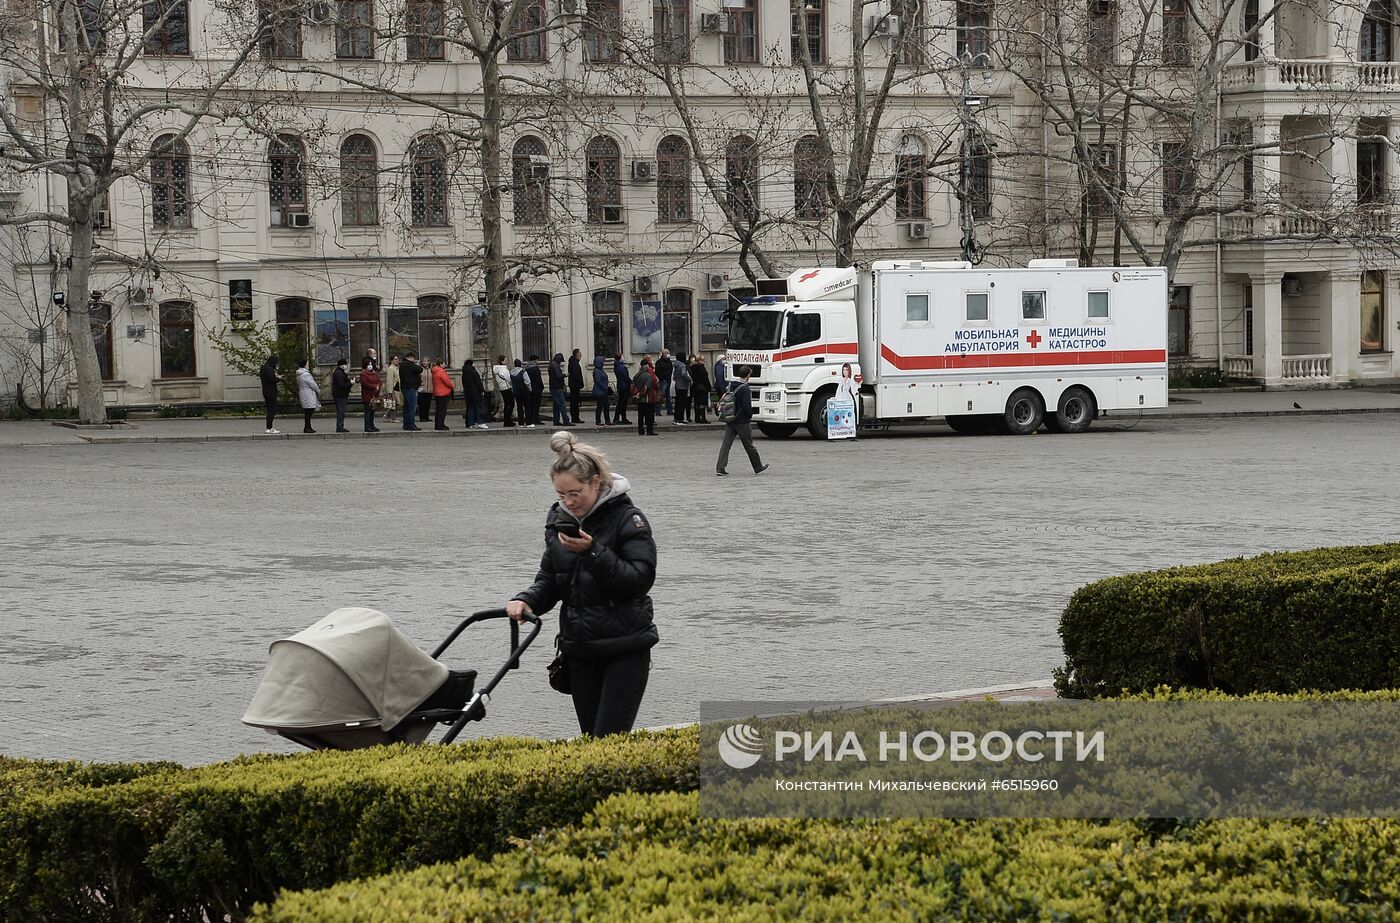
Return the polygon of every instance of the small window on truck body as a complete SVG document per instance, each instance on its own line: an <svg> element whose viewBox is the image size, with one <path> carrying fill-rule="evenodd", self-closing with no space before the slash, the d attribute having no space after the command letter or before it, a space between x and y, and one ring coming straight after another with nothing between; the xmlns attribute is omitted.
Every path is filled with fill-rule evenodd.
<svg viewBox="0 0 1400 923"><path fill-rule="evenodd" d="M1087 292L1087 320L1095 320L1106 321L1110 319L1109 295L1107 291Z"/></svg>
<svg viewBox="0 0 1400 923"><path fill-rule="evenodd" d="M1022 321L1038 321L1043 322L1046 318L1046 291L1022 291Z"/></svg>
<svg viewBox="0 0 1400 923"><path fill-rule="evenodd" d="M965 294L965 318L968 323L986 323L989 319L989 297L987 292L970 292Z"/></svg>
<svg viewBox="0 0 1400 923"><path fill-rule="evenodd" d="M789 347L819 340L821 336L821 315L814 313L807 314L799 313L788 314L784 346Z"/></svg>
<svg viewBox="0 0 1400 923"><path fill-rule="evenodd" d="M929 293L907 293L906 298L906 323L927 323L929 319Z"/></svg>

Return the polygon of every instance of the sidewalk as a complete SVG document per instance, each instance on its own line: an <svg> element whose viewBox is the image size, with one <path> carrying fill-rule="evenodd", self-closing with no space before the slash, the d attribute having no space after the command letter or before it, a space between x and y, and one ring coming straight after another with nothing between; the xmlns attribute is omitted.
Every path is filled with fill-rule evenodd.
<svg viewBox="0 0 1400 923"><path fill-rule="evenodd" d="M381 425L382 433L376 435L359 432L360 419L353 415L346 422L352 427L350 434L335 434L333 416L315 418L316 435L300 433L301 417L282 416L277 421L281 436L265 436L262 417L141 419L114 428L80 431L43 421L0 422L0 447L133 443L173 443L287 439L316 439L487 438L539 435L543 438L556 429L548 423L532 429L520 427L505 429L493 422L489 430L465 430L460 415L449 417L449 432L434 432L430 428L417 432L404 432L398 423ZM1175 419L1326 415L1400 412L1400 390L1358 389L1308 391L1174 392L1169 407L1142 411L1113 411L1102 422L1121 422L1143 417ZM659 418L657 431L676 434L718 431L722 424L676 426L667 418ZM635 435L634 427L616 426L604 431L587 424L573 429L580 433L609 432Z"/></svg>

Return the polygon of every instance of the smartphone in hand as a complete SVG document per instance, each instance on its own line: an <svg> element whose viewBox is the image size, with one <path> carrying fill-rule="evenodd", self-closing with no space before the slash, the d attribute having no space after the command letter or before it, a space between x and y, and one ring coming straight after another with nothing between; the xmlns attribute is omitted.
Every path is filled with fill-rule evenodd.
<svg viewBox="0 0 1400 923"><path fill-rule="evenodd" d="M578 538L580 534L580 525L576 522L558 522L556 525L556 530L559 534L574 538Z"/></svg>

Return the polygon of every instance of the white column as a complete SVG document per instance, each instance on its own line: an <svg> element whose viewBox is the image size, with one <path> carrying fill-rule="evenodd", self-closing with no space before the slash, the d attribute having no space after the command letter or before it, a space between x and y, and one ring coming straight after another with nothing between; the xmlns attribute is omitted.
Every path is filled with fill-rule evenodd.
<svg viewBox="0 0 1400 923"><path fill-rule="evenodd" d="M1253 357L1254 375L1267 386L1281 383L1283 373L1282 356L1282 311L1281 274L1252 275L1254 323L1254 353Z"/></svg>
<svg viewBox="0 0 1400 923"><path fill-rule="evenodd" d="M1263 24L1259 30L1258 41L1260 49L1259 58L1267 63L1277 61L1276 46L1277 20L1274 0L1259 0L1258 6L1259 18Z"/></svg>
<svg viewBox="0 0 1400 923"><path fill-rule="evenodd" d="M1278 202L1281 197L1281 139L1282 135L1280 118L1267 118L1254 123L1254 143L1257 149L1253 155L1254 163L1255 202Z"/></svg>
<svg viewBox="0 0 1400 923"><path fill-rule="evenodd" d="M1334 138L1328 153L1328 171L1331 181L1329 200L1335 208L1347 209L1355 207L1357 192L1357 143L1356 136L1358 124L1354 118L1340 117L1333 121Z"/></svg>
<svg viewBox="0 0 1400 923"><path fill-rule="evenodd" d="M1321 351L1331 355L1331 381L1338 383L1349 382L1357 376L1355 367L1359 354L1359 307L1360 285L1358 273L1345 270L1332 270L1324 280L1321 286L1319 310L1321 315L1320 322Z"/></svg>

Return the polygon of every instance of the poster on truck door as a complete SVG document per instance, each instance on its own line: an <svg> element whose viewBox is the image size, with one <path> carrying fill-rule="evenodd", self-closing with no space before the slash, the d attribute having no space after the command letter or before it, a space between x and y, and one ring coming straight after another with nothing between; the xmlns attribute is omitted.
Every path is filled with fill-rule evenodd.
<svg viewBox="0 0 1400 923"><path fill-rule="evenodd" d="M853 402L848 400L829 399L826 406L828 440L856 438L855 408Z"/></svg>

